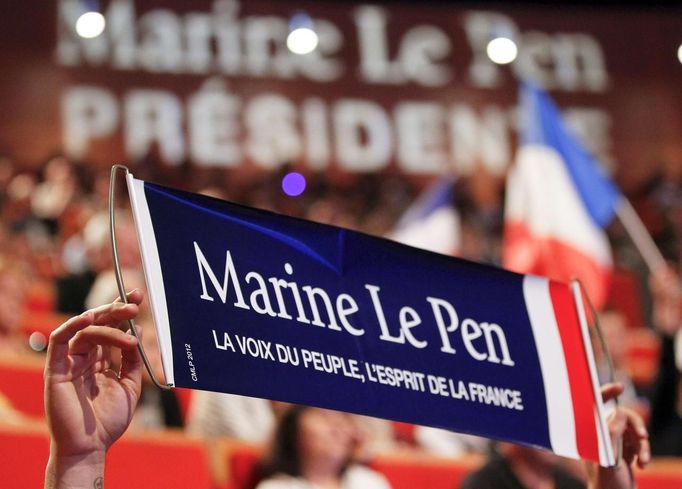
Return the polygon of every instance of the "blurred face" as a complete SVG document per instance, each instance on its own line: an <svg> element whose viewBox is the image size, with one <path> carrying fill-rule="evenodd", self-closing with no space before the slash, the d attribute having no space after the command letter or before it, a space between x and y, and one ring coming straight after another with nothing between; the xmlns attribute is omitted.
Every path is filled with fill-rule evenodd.
<svg viewBox="0 0 682 489"><path fill-rule="evenodd" d="M299 437L298 441L301 459L314 463L332 467L336 470L340 470L350 459L355 443L356 438L355 428L350 416L344 413L316 408L309 408L302 413L299 423Z"/></svg>

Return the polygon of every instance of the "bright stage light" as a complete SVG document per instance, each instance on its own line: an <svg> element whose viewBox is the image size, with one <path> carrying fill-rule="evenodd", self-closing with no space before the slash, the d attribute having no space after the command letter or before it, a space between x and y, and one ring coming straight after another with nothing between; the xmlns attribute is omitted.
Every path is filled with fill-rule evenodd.
<svg viewBox="0 0 682 489"><path fill-rule="evenodd" d="M296 54L307 54L315 50L319 41L318 37L314 30L310 28L303 27L292 30L287 37L287 46L290 51Z"/></svg>
<svg viewBox="0 0 682 489"><path fill-rule="evenodd" d="M486 50L488 56L495 64L508 64L512 62L517 58L518 50L516 43L511 39L504 37L498 37L491 40L488 44Z"/></svg>
<svg viewBox="0 0 682 489"><path fill-rule="evenodd" d="M314 29L314 23L312 18L304 11L299 11L292 16L289 21L289 34L286 41L287 46L290 51L296 54L304 55L310 53L316 49L319 41L318 36Z"/></svg>
<svg viewBox="0 0 682 489"><path fill-rule="evenodd" d="M80 37L89 39L97 37L104 31L106 23L105 18L101 13L93 11L88 11L83 14L77 19L75 27L77 33Z"/></svg>

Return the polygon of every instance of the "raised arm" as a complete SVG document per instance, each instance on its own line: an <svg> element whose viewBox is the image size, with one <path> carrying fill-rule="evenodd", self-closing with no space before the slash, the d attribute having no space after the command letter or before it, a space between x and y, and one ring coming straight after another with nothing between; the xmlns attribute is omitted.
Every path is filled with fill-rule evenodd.
<svg viewBox="0 0 682 489"><path fill-rule="evenodd" d="M93 309L69 320L51 334L48 348L45 371L45 409L51 437L50 456L46 470L45 489L90 489L103 487L104 467L106 451L127 429L138 401L141 388L142 362L137 349L137 338L116 328L122 321L136 317L143 295L138 289L128 294L129 305L116 302ZM111 351L113 347L121 349L121 371L111 370Z"/></svg>

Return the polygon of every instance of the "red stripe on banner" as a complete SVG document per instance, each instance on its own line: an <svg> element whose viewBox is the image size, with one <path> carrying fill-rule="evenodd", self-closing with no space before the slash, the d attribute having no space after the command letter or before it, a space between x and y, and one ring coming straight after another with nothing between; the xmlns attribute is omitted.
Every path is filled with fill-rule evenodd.
<svg viewBox="0 0 682 489"><path fill-rule="evenodd" d="M550 294L559 330L565 357L570 386L576 429L576 443L579 455L583 458L599 463L600 459L599 448L594 413L594 408L596 404L588 363L574 300L568 285L556 282L550 280Z"/></svg>

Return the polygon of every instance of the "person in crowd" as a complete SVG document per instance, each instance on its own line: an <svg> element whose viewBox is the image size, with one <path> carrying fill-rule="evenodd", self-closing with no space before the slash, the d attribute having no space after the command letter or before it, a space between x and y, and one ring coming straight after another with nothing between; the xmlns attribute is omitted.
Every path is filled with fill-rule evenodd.
<svg viewBox="0 0 682 489"><path fill-rule="evenodd" d="M78 181L73 164L66 158L62 156L55 156L47 162L44 169L43 180L37 186L31 196L31 207L34 215L43 221L52 235L56 235L59 230L59 218L78 193Z"/></svg>
<svg viewBox="0 0 682 489"><path fill-rule="evenodd" d="M256 489L387 489L391 486L382 475L362 465L353 463L353 456L358 444L358 432L352 416L345 413L318 408L293 405L284 412L277 426L271 447L261 464L258 471L259 482Z"/></svg>
<svg viewBox="0 0 682 489"><path fill-rule="evenodd" d="M680 279L671 267L665 267L651 277L650 286L653 299L653 320L661 338L661 351L657 378L652 392L651 401L650 427L652 451L654 455L669 456L682 456L682 290Z"/></svg>

